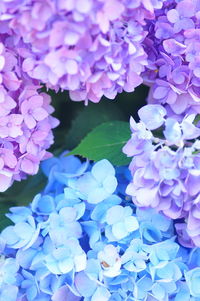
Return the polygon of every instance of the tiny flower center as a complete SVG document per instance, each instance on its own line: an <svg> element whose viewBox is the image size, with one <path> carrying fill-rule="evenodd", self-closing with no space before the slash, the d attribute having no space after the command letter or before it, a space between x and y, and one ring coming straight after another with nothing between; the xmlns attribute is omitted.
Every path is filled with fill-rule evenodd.
<svg viewBox="0 0 200 301"><path fill-rule="evenodd" d="M104 266L102 267L109 268L110 266L110 265L104 261L103 261L100 263Z"/></svg>

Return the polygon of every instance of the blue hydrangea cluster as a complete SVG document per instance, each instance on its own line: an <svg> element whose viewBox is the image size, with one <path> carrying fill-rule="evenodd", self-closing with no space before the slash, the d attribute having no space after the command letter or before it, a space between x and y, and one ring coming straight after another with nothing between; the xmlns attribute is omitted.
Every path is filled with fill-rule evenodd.
<svg viewBox="0 0 200 301"><path fill-rule="evenodd" d="M129 301L133 300L142 301L190 300L195 301L200 300L200 290L199 286L200 272L200 249L196 248L192 250L182 247L177 243L173 224L171 220L157 213L152 209L145 210L137 209L125 192L125 188L130 178L127 167L115 168L106 160L102 160L96 163L81 162L78 158L64 154L59 158L53 158L44 162L43 167L44 172L48 177L48 182L44 190L36 196L28 207L12 207L7 215L13 223L1 232L0 239L0 301L82 301Z"/></svg>

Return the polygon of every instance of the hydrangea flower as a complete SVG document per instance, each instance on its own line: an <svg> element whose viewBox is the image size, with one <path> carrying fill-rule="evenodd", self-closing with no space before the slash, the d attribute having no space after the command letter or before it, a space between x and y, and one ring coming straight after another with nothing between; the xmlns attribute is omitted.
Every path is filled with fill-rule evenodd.
<svg viewBox="0 0 200 301"><path fill-rule="evenodd" d="M58 301L64 300L77 301L100 301L147 300L164 301L169 300L176 301L181 299L186 300L198 300L199 296L198 286L200 263L200 249L196 248L192 250L181 246L177 243L172 220L161 215L152 209L145 210L136 208L127 198L125 191L117 188L129 182L128 168L114 168L107 160L102 160L96 163L81 163L78 158L71 156L66 157L65 153L58 158L52 158L44 162L43 169L49 180L47 186L33 201L28 207L13 207L7 216L13 221L14 225L6 228L0 235L0 248L3 255L1 259L0 286L0 301L45 301L49 300ZM105 198L96 203L87 202L88 195L79 190L79 180L84 181L87 187L88 179L97 175L94 171L98 170L98 174L104 174L105 166L109 166L108 170L112 170L112 177L117 177L118 187ZM8 288L10 292L9 296L5 293ZM105 179L109 183L109 176ZM65 175L64 180L61 175ZM73 180L73 188L71 184Z"/></svg>
<svg viewBox="0 0 200 301"><path fill-rule="evenodd" d="M17 273L19 269L19 266L14 258L7 258L1 257L0 260L0 299L1 301L5 300L8 301L17 300L18 290L18 283L20 283L20 275Z"/></svg>
<svg viewBox="0 0 200 301"><path fill-rule="evenodd" d="M139 225L137 219L133 216L132 215L132 210L130 206L123 207L119 205L115 205L108 209L105 218L108 225L105 229L107 238L111 241L117 241L122 239L129 235L131 233L139 228Z"/></svg>
<svg viewBox="0 0 200 301"><path fill-rule="evenodd" d="M32 216L28 216L26 221L24 220L20 222L18 220L18 223L14 226L10 226L3 230L2 235L2 239L6 239L7 245L11 248L17 249L21 247L25 248L24 249L28 248L32 245L33 245L37 238L40 230L40 227L36 227L36 225L33 217Z"/></svg>
<svg viewBox="0 0 200 301"><path fill-rule="evenodd" d="M134 203L140 207L156 208L156 209L172 219L184 218L186 223L185 228L181 228L181 224L177 224L177 230L180 235L180 238L183 243L185 236L185 245L189 244L188 236L192 239L193 243L200 247L199 216L199 181L200 177L199 168L199 142L200 130L198 126L194 124L195 115L186 116L180 123L176 118L168 117L165 109L159 105L147 105L139 110L139 115L142 121L137 123L131 118L131 123L132 137L124 147L123 151L130 157L134 156L129 167L132 175L132 179L126 190L127 194L131 195ZM158 138L153 131L161 127ZM184 230L188 235L182 235Z"/></svg>
<svg viewBox="0 0 200 301"><path fill-rule="evenodd" d="M175 0L173 1L166 1L161 9L156 11L156 21L148 20L147 29L148 27L148 35L145 41L145 50L148 55L148 64L146 70L143 75L145 81L151 88L151 92L148 99L150 103L168 104L173 111L177 114L187 113L191 111L195 113L199 113L199 99L200 75L199 52L200 48L199 37L200 21L199 17L200 11L199 0Z"/></svg>
<svg viewBox="0 0 200 301"><path fill-rule="evenodd" d="M14 38L7 34L0 32L0 140L1 144L0 151L0 191L2 192L11 186L14 180L19 180L23 179L28 175L33 175L37 173L40 161L47 158L51 155L46 151L53 142L52 128L58 126L58 121L50 115L54 110L50 104L51 99L47 94L38 92L40 86L38 81L34 81L27 77L22 70L21 62L22 58L18 55L17 50L20 51L20 45L14 45Z"/></svg>
<svg viewBox="0 0 200 301"><path fill-rule="evenodd" d="M78 190L88 202L92 204L96 204L102 201L110 196L116 189L117 185L117 181L115 175L115 170L108 160L102 160L93 167L92 166L91 172L86 173L79 178L78 180L74 179L73 179L69 182L69 186L73 188Z"/></svg>
<svg viewBox="0 0 200 301"><path fill-rule="evenodd" d="M97 256L99 261L101 264L104 270L103 273L104 276L109 277L115 277L119 275L120 273L121 263L121 259L119 255L119 250L111 244L107 244L109 245L105 245L104 249L101 251L99 251Z"/></svg>
<svg viewBox="0 0 200 301"><path fill-rule="evenodd" d="M200 270L198 266L197 268L195 268L185 273L186 280L188 285L190 289L191 295L194 297L200 297L200 292L198 284L199 282L200 274Z"/></svg>
<svg viewBox="0 0 200 301"><path fill-rule="evenodd" d="M114 99L116 95L124 90L128 92L132 92L136 86L142 83L142 77L139 75L144 71L144 67L147 63L147 57L142 44L147 33L143 27L147 19L154 19L155 16L154 11L162 8L164 0L141 0L135 1L125 0L121 1L117 0L86 0L82 1L76 0L68 2L61 0L57 1L53 0L37 1L39 0L23 1L22 4L19 0L9 1L3 0L0 7L1 19L6 21L9 27L18 38L22 38L24 42L29 46L30 51L25 53L22 68L31 77L44 83L49 87L56 89L69 90L71 98L76 101L84 100L87 102L88 99L94 102L98 102L103 95L109 98Z"/></svg>

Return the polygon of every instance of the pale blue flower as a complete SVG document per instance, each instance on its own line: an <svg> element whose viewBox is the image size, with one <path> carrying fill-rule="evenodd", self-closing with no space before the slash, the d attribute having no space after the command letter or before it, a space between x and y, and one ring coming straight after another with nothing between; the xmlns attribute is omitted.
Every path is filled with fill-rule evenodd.
<svg viewBox="0 0 200 301"><path fill-rule="evenodd" d="M94 292L95 292L97 287L97 283L92 280L88 277L84 271L81 272L75 275L75 287L77 291L80 295L80 296L85 297L89 297L93 296Z"/></svg>
<svg viewBox="0 0 200 301"><path fill-rule="evenodd" d="M190 293L193 297L197 297L200 298L200 285L199 287L200 279L200 267L197 267L189 271L185 272L185 276L188 287L189 287Z"/></svg>
<svg viewBox="0 0 200 301"><path fill-rule="evenodd" d="M17 223L27 221L25 220L29 217L28 216L32 215L32 213L31 209L26 207L20 206L18 207L12 207L8 210L11 212L5 215L14 223Z"/></svg>
<svg viewBox="0 0 200 301"><path fill-rule="evenodd" d="M39 215L49 215L50 213L55 211L55 206L56 206L54 198L50 195L45 195L37 194L34 198L31 204L31 208L33 212L35 212Z"/></svg>
<svg viewBox="0 0 200 301"><path fill-rule="evenodd" d="M45 256L44 260L47 268L50 271L54 274L64 274L69 272L74 269L74 271L78 272L84 270L86 266L86 255L85 253L80 246L78 240L74 238L73 238L66 240L63 245L57 247L53 247L53 248L49 254Z"/></svg>
<svg viewBox="0 0 200 301"><path fill-rule="evenodd" d="M14 301L17 299L18 291L18 287L20 284L20 279L17 274L19 270L19 266L14 258L10 258L6 259L4 257L0 257L0 301Z"/></svg>
<svg viewBox="0 0 200 301"><path fill-rule="evenodd" d="M114 277L120 274L121 263L121 259L119 255L119 251L117 248L110 244L107 244L104 248L104 249L99 252L98 253L97 257L101 264L104 271L103 272L104 276L109 277Z"/></svg>
<svg viewBox="0 0 200 301"><path fill-rule="evenodd" d="M132 215L132 211L131 207L123 207L119 205L115 205L107 210L106 217L106 222L108 225L106 228L106 235L110 242L111 241L117 241L124 238L130 234L134 231L136 231L139 227L138 221L137 221L136 217Z"/></svg>
<svg viewBox="0 0 200 301"><path fill-rule="evenodd" d="M101 300L102 301L106 301L110 300L110 297L111 295L108 289L107 289L103 286L99 286L94 293L91 299L91 301L97 301Z"/></svg>
<svg viewBox="0 0 200 301"><path fill-rule="evenodd" d="M50 159L43 162L42 165L42 169L46 176L48 176L48 182L45 188L45 192L47 193L51 191L56 191L57 193L62 191L63 185L67 184L69 179L74 177L79 176L84 173L88 166L88 161L81 163L81 162L77 157L71 156L67 156L67 151L63 153L62 153L58 159L54 157Z"/></svg>
<svg viewBox="0 0 200 301"><path fill-rule="evenodd" d="M102 223L106 222L106 219L107 211L111 208L116 205L119 205L122 201L123 200L116 195L113 195L111 196L95 206L91 213L91 219L99 222Z"/></svg>
<svg viewBox="0 0 200 301"><path fill-rule="evenodd" d="M83 198L87 200L87 202L92 204L96 204L101 202L113 194L116 189L117 185L117 180L115 176L115 170L108 160L101 160L93 165L91 172L88 172L79 177L76 181L76 179L69 182L69 185L74 188L81 192L83 194Z"/></svg>
<svg viewBox="0 0 200 301"><path fill-rule="evenodd" d="M51 239L54 243L55 245L59 245L66 242L64 241L71 237L78 238L80 238L82 234L82 230L81 226L77 220L83 215L85 206L84 203L81 203L78 209L79 209L83 212L81 212L80 216L77 208L70 207L66 207L61 209L58 214L56 213L51 213L48 220L45 224L42 225L42 227L45 227L44 233L46 234L48 230L48 232Z"/></svg>
<svg viewBox="0 0 200 301"><path fill-rule="evenodd" d="M174 259L175 259L179 249L179 245L178 244L174 242L174 239L170 239L159 243L155 244L151 246L151 250L149 258L152 264L155 265L159 264L161 262L170 261Z"/></svg>
<svg viewBox="0 0 200 301"><path fill-rule="evenodd" d="M1 235L3 239L4 239L8 246L15 249L22 248L22 247L26 249L30 247L36 240L38 237L40 230L40 225L36 226L33 216L28 216L26 220L27 221L20 222L13 226L9 226L5 229L2 231Z"/></svg>

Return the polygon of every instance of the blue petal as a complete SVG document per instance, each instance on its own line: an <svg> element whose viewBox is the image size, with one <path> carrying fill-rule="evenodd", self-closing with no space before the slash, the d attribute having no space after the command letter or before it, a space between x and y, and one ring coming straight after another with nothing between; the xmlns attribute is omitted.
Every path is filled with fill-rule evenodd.
<svg viewBox="0 0 200 301"><path fill-rule="evenodd" d="M140 227L139 226L137 219L133 216L128 216L130 217L126 217L125 220L125 226L128 232L131 232L136 230Z"/></svg>
<svg viewBox="0 0 200 301"><path fill-rule="evenodd" d="M114 193L117 187L117 180L114 176L110 175L106 177L103 182L103 186L106 191L110 194Z"/></svg>
<svg viewBox="0 0 200 301"><path fill-rule="evenodd" d="M80 295L84 297L88 297L93 296L94 293L96 289L97 285L94 281L90 280L88 276L84 273L86 272L79 272L75 277L75 284L76 288L80 294Z"/></svg>
<svg viewBox="0 0 200 301"><path fill-rule="evenodd" d="M111 295L110 293L105 287L101 286L99 287L98 287L91 299L91 301L108 301Z"/></svg>
<svg viewBox="0 0 200 301"><path fill-rule="evenodd" d="M105 189L101 187L98 187L94 189L88 193L88 195L87 199L88 203L95 204L97 204L101 202L106 199L109 195L105 190Z"/></svg>
<svg viewBox="0 0 200 301"><path fill-rule="evenodd" d="M117 196L115 195L113 195L111 196L102 202L96 205L91 214L91 218L94 220L104 222L104 219L107 212L109 208L114 207L112 206L117 205L121 203L121 199Z"/></svg>
<svg viewBox="0 0 200 301"><path fill-rule="evenodd" d="M91 173L88 172L79 178L76 182L76 188L82 193L86 196L91 192L98 187L98 183L97 182L91 174Z"/></svg>
<svg viewBox="0 0 200 301"><path fill-rule="evenodd" d="M162 287L163 286L157 283L155 283L152 288L152 292L153 294L156 298L156 299L160 300L164 300L164 298L166 294L165 289Z"/></svg>
<svg viewBox="0 0 200 301"><path fill-rule="evenodd" d="M117 205L115 206L114 206L109 209L108 209L106 217L106 222L110 225L112 225L123 220L124 214L124 207Z"/></svg>
<svg viewBox="0 0 200 301"><path fill-rule="evenodd" d="M124 224L125 223L120 222L118 223L117 223L112 226L112 230L113 234L116 238L120 240L121 239L122 239L128 235L129 234Z"/></svg>
<svg viewBox="0 0 200 301"><path fill-rule="evenodd" d="M42 162L41 165L42 170L44 174L48 177L53 166L59 165L59 159L54 157L51 158Z"/></svg>
<svg viewBox="0 0 200 301"><path fill-rule="evenodd" d="M113 176L115 175L115 170L111 163L108 160L104 159L100 161L98 161L92 168L91 174L92 172L92 174L98 182L103 182L104 180L108 175Z"/></svg>
<svg viewBox="0 0 200 301"><path fill-rule="evenodd" d="M9 246L13 245L18 242L19 238L18 234L17 236L14 230L14 226L9 226L3 230L1 234L1 236L3 239L4 241L5 239L6 244L11 245Z"/></svg>

